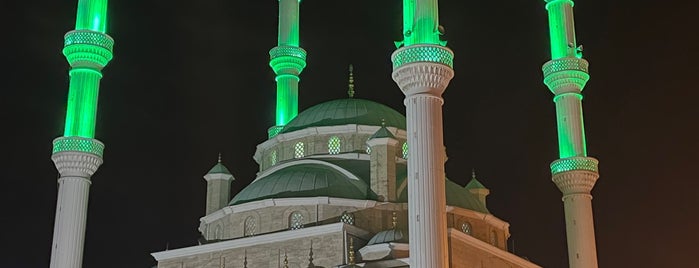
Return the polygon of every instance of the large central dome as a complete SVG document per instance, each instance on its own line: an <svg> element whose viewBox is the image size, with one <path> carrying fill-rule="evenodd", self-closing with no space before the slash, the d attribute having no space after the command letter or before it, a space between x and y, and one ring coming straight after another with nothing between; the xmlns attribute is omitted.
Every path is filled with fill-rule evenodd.
<svg viewBox="0 0 699 268"><path fill-rule="evenodd" d="M329 101L315 105L302 112L285 126L280 133L286 133L310 127L329 126L352 124L381 126L382 119L385 121L386 126L402 129L406 129L406 118L400 113L385 105L365 99L347 98Z"/></svg>

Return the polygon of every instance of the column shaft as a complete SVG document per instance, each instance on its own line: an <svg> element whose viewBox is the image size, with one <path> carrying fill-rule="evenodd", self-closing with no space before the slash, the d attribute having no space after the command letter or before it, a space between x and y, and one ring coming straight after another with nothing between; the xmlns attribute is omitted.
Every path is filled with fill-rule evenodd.
<svg viewBox="0 0 699 268"><path fill-rule="evenodd" d="M597 260L596 245L594 233L594 226L592 210L591 195L587 194L571 194L563 197L566 221L567 245L568 245L569 263L569 268L591 268L598 267Z"/></svg>
<svg viewBox="0 0 699 268"><path fill-rule="evenodd" d="M279 12L278 45L281 46L299 46L299 0L279 0Z"/></svg>
<svg viewBox="0 0 699 268"><path fill-rule="evenodd" d="M276 124L279 126L284 126L292 119L296 117L298 113L298 90L299 76L287 74L277 75L276 81L277 85Z"/></svg>
<svg viewBox="0 0 699 268"><path fill-rule="evenodd" d="M575 50L577 46L575 34L573 11L573 2L569 0L552 0L546 6L547 11L548 9L551 50L552 59L556 59L566 57L573 57L576 55Z"/></svg>
<svg viewBox="0 0 699 268"><path fill-rule="evenodd" d="M64 136L78 136L88 138L93 138L95 129L97 110L100 80L102 76L100 72L95 70L84 68L75 68L70 71L70 81L67 110L65 123Z"/></svg>
<svg viewBox="0 0 699 268"><path fill-rule="evenodd" d="M408 192L410 248L410 259L412 267L448 267L448 250L446 228L446 211L444 157L442 118L442 99L436 96L424 94L416 94L405 98L408 138L408 146L409 150L408 163Z"/></svg>
<svg viewBox="0 0 699 268"><path fill-rule="evenodd" d="M56 214L50 268L80 268L82 264L84 242L87 214L87 207L90 183L89 178L73 177L65 177L58 180L59 185L58 198Z"/></svg>
<svg viewBox="0 0 699 268"><path fill-rule="evenodd" d="M582 109L582 102L581 104L582 95L577 93L567 93L556 96L554 99L556 107L556 111L558 131L559 151L560 158L564 158L576 156L587 156Z"/></svg>

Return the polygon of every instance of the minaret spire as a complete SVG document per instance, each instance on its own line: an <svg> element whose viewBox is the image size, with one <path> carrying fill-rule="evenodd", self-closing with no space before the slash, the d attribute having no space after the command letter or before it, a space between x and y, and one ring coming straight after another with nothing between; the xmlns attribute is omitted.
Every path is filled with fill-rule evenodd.
<svg viewBox="0 0 699 268"><path fill-rule="evenodd" d="M300 0L279 0L279 18L278 45L270 50L270 63L269 63L276 75L277 90L276 113L275 125L268 130L269 137L273 137L290 121L298 114L298 90L299 76L306 65L306 51L299 47L299 8Z"/></svg>
<svg viewBox="0 0 699 268"><path fill-rule="evenodd" d="M405 95L409 155L408 160L408 199L410 267L448 267L448 247L447 243L445 181L444 165L446 157L443 140L442 94L453 76L453 51L443 46L444 42L439 39L438 0L403 0L403 46L392 53L393 71L392 77Z"/></svg>
<svg viewBox="0 0 699 268"><path fill-rule="evenodd" d="M78 0L75 29L65 34L63 53L71 67L67 109L63 136L54 140L52 158L59 172L57 204L50 268L78 268L82 266L82 262L89 190L91 177L102 163L104 144L94 138L99 87L103 69L112 58L113 39L106 34L107 14L107 0Z"/></svg>
<svg viewBox="0 0 699 268"><path fill-rule="evenodd" d="M565 214L569 264L570 268L583 268L598 267L592 209L592 197L590 193L599 176L597 159L587 156L582 109L582 91L589 78L588 69L588 62L582 58L582 47L577 45L576 41L573 14L573 0L546 0L546 7L548 11L551 48L551 60L543 64L544 82L554 95L558 130L559 158L551 163L552 179L563 194L563 198Z"/></svg>

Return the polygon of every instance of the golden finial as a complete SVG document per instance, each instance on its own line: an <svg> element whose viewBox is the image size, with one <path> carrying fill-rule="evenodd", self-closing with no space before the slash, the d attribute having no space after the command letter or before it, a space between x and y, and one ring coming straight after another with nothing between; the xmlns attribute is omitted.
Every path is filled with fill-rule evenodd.
<svg viewBox="0 0 699 268"><path fill-rule="evenodd" d="M313 245L311 240L311 243L309 255L309 261L308 268L315 268L315 265L313 263Z"/></svg>
<svg viewBox="0 0 699 268"><path fill-rule="evenodd" d="M244 263L244 268L247 268L247 252L245 248L244 253L244 261L243 265Z"/></svg>
<svg viewBox="0 0 699 268"><path fill-rule="evenodd" d="M394 212L392 212L392 228L395 229L396 229L397 223L397 214L394 210Z"/></svg>
<svg viewBox="0 0 699 268"><path fill-rule="evenodd" d="M283 264L284 262L284 266L282 267L286 268L290 268L288 266L288 260L286 251L285 249L284 259Z"/></svg>
<svg viewBox="0 0 699 268"><path fill-rule="evenodd" d="M355 263L355 256L353 242L353 238L350 238L349 245L349 253L348 251L349 259L349 263L350 265L354 265Z"/></svg>
<svg viewBox="0 0 699 268"><path fill-rule="evenodd" d="M348 94L349 98L353 98L355 94L354 85L353 70L353 66L351 63L349 66L349 83Z"/></svg>

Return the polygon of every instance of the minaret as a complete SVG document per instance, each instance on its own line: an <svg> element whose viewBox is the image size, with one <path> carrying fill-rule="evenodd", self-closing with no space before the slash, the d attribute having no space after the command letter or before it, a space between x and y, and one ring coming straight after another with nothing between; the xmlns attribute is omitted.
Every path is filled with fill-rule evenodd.
<svg viewBox="0 0 699 268"><path fill-rule="evenodd" d="M404 102L406 109L408 145L409 149L408 162L408 198L410 267L448 267L448 252L446 224L445 173L444 169L445 155L443 140L442 106L443 100L441 96L454 74L452 67L453 59L453 51L443 46L444 42L440 41L440 27L438 21L438 0L403 0L403 46L392 53L393 71L392 77L406 96Z"/></svg>
<svg viewBox="0 0 699 268"><path fill-rule="evenodd" d="M219 210L227 206L230 199L230 185L235 179L228 169L221 162L221 154L218 155L218 163L213 167L210 170L204 177L207 183L207 191L206 214L207 215Z"/></svg>
<svg viewBox="0 0 699 268"><path fill-rule="evenodd" d="M269 137L275 136L290 121L298 114L298 90L299 76L306 65L306 51L299 47L299 8L300 0L279 0L279 16L278 45L270 50L270 63L269 63L276 75L277 90L276 113L276 125L272 127L268 130Z"/></svg>
<svg viewBox="0 0 699 268"><path fill-rule="evenodd" d="M559 151L559 159L551 163L552 180L562 192L565 212L569 267L574 268L583 268L598 267L591 200L591 191L598 177L598 160L587 156L584 129L582 109L582 91L589 78L588 69L588 62L582 58L582 47L576 45L572 0L546 0L549 19L551 50L551 60L543 65L544 82L553 93L555 102L558 131Z"/></svg>
<svg viewBox="0 0 699 268"><path fill-rule="evenodd" d="M107 0L79 0L75 30L68 32L65 36L63 53L71 66L67 110L65 124L64 135L54 140L52 158L59 172L57 204L50 267L57 268L78 268L82 266L82 260L87 212L90 178L102 163L104 144L94 138L96 119L99 85L102 75L101 71L112 58L113 39L106 34L107 12Z"/></svg>

